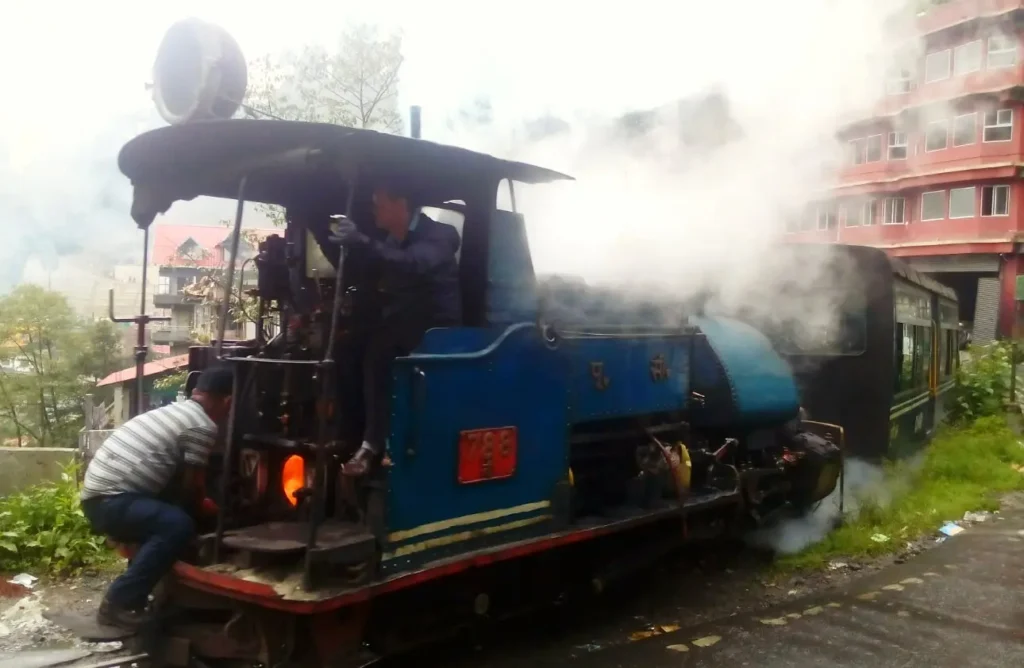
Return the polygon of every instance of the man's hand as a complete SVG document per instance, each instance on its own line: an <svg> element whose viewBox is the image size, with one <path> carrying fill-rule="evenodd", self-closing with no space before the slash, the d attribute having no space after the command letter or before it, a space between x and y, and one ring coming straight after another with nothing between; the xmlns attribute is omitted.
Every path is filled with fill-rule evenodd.
<svg viewBox="0 0 1024 668"><path fill-rule="evenodd" d="M337 220L337 229L328 237L330 241L337 243L345 247L350 247L364 245L369 242L369 238L364 234L358 230L354 222L347 218L342 217Z"/></svg>

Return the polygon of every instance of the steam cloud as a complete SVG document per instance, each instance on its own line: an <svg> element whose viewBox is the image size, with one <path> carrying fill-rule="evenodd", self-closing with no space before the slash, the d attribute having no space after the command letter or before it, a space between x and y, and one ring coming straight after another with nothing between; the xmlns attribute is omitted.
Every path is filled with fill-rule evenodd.
<svg viewBox="0 0 1024 668"><path fill-rule="evenodd" d="M502 118L500 105L477 101L449 125L450 134L442 139L564 171L577 177L578 183L538 186L516 194L517 204L526 216L534 262L540 273L573 274L629 292L661 293L680 301L703 293L711 298L711 305L728 311L753 310L768 318L802 322L807 330L827 329L836 316L835 298L816 288L828 276L833 280L844 272L833 257L797 267L767 249L782 238L788 221L807 215L808 204L827 197L847 147L835 137L841 122L864 115L883 93L890 60L884 56L887 32L904 16L894 18L891 2L793 0L785 3L747 2L688 6L671 62L633 63L636 77L653 77L664 82L664 91L647 133L627 139L613 132L618 114L575 108L561 114L545 113L527 125L517 118ZM721 127L694 128L675 110L677 100L697 100L711 91L723 95L738 126L739 135L717 149L691 143Z"/></svg>

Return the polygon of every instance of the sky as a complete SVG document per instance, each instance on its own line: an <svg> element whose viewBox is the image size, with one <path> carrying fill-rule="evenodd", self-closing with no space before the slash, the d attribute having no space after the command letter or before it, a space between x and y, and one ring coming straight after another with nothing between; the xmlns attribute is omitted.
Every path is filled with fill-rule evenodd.
<svg viewBox="0 0 1024 668"><path fill-rule="evenodd" d="M724 212L724 198L769 196L789 204L822 187L817 159L835 149L826 138L841 116L881 86L871 56L881 41L882 0L804 0L665 3L646 0L607 4L526 0L504 4L446 0L423 2L381 0L371 3L188 1L156 3L97 0L85 4L62 3L58 12L48 3L11 3L0 26L0 62L6 94L0 109L0 291L17 282L25 258L52 272L64 257L85 252L99 264L121 258L142 242L127 214L131 188L115 167L117 150L135 133L161 125L145 87L162 33L177 19L194 16L220 24L234 35L248 58L314 43L333 44L346 22L366 21L403 31L405 59L399 89L402 109L416 103L424 108L423 136L505 154L517 152L553 168L569 170L605 190L621 178L621 155L582 160L573 146L512 147L499 136L502 128L548 113L575 120L649 108L717 86L726 91L754 139L746 156L751 168L732 177L745 187L716 188L727 181L724 165L710 165L688 187L665 184L661 161L631 161L633 182L643 182L646 172L658 178L632 188L631 197L649 201L649 216L664 210L684 211L690 204L679 199L682 194L694 200L693 211L763 228L744 211ZM490 99L497 122L490 136L453 133L445 123L457 110L483 96ZM231 205L198 202L175 205L164 220L185 223L214 222L230 215ZM563 237L554 236L540 252L557 269ZM578 219L563 225L565 235L577 236L591 224ZM655 225L641 230L638 239L663 238L667 230ZM797 172L773 185L778 161ZM623 239L607 237L603 254ZM585 258L565 269L593 264Z"/></svg>

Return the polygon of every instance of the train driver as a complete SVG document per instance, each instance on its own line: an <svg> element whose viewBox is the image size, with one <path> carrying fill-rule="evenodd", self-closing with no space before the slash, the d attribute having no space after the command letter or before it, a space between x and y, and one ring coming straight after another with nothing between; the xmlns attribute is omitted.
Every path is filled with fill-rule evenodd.
<svg viewBox="0 0 1024 668"><path fill-rule="evenodd" d="M364 256L376 269L381 318L375 332L370 332L363 359L365 422L362 444L343 468L344 475L361 476L383 454L389 429L391 365L395 357L408 354L417 346L427 330L434 327L458 326L461 321L461 296L456 255L461 243L459 234L454 227L435 221L422 213L398 184L380 183L373 192L373 211L376 227L387 235L382 239L373 239L359 231L352 221L342 218L331 240Z"/></svg>
<svg viewBox="0 0 1024 668"><path fill-rule="evenodd" d="M195 535L196 517L214 515L217 507L206 497L205 468L216 439L218 427L227 417L232 394L232 370L225 368L211 368L201 373L190 399L140 414L117 428L101 445L86 469L81 495L83 511L95 531L119 542L138 545L138 550L125 572L110 585L98 610L98 623L133 630L141 624L150 593L188 548Z"/></svg>

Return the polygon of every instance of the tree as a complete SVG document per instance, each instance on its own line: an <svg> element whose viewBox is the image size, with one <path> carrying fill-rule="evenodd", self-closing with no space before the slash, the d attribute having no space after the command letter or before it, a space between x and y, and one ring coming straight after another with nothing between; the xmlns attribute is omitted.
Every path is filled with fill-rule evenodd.
<svg viewBox="0 0 1024 668"><path fill-rule="evenodd" d="M398 90L399 74L403 62L401 34L395 33L382 35L376 27L364 23L347 28L341 35L335 49L331 52L320 46L308 46L297 52L289 52L279 56L268 55L249 63L250 81L245 103L248 108L280 119L335 124L398 133L403 130L402 116L398 108ZM257 209L279 227L285 223L284 213L279 207L258 205Z"/></svg>
<svg viewBox="0 0 1024 668"><path fill-rule="evenodd" d="M100 379L121 362L119 342L112 327L85 322L77 318L63 295L26 283L0 299L0 428L6 437L16 437L18 445L33 444L40 446L69 446L74 444L77 432L82 426L81 396Z"/></svg>
<svg viewBox="0 0 1024 668"><path fill-rule="evenodd" d="M77 357L78 361L78 367L77 372L87 380L93 386L111 373L125 367L131 363L132 359L131 355L126 355L121 342L121 338L113 323L108 320L100 320L85 325L82 338L83 345Z"/></svg>
<svg viewBox="0 0 1024 668"><path fill-rule="evenodd" d="M320 46L307 46L298 53L290 52L281 57L266 56L250 64L251 75L246 105L283 119L335 124L397 133L402 130L402 117L397 108L399 72L403 61L400 33L382 36L374 26L362 24L351 27L341 34L337 47L332 53Z"/></svg>

